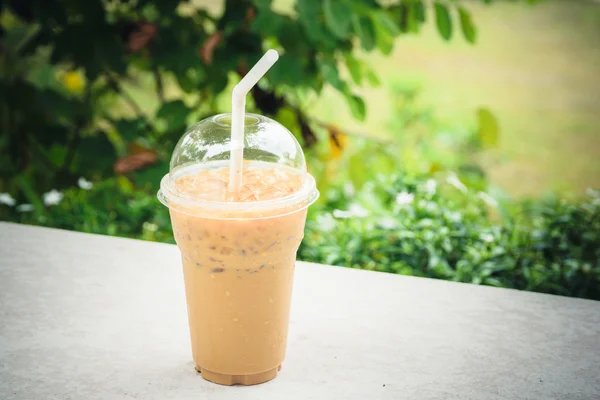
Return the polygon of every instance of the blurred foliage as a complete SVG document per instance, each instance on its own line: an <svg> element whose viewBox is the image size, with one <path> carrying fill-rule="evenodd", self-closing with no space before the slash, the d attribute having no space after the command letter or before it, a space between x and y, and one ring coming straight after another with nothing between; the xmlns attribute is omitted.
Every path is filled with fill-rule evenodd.
<svg viewBox="0 0 600 400"><path fill-rule="evenodd" d="M0 115L1 136L0 192L12 193L19 203L25 202L44 212L40 195L48 190L72 187L81 176L96 182L120 174L138 188L158 188L159 178L166 172L169 154L184 130L193 121L220 112L218 98L254 64L268 47L277 49L282 57L265 78L252 92L249 106L261 113L280 118L308 149L319 142L326 143L336 133L313 119L308 111L325 86L331 86L343 95L353 116L360 120L365 118L367 106L356 90L359 86L379 84L376 73L365 61L365 52L377 51L390 54L397 36L418 32L427 18L436 18L439 34L446 39L451 38L454 25L459 26L468 42L476 42L476 29L464 2L405 0L381 3L373 0L298 0L287 13L276 11L269 0L225 0L222 14L213 16L206 6L183 0L14 0L0 2Z"/></svg>
<svg viewBox="0 0 600 400"><path fill-rule="evenodd" d="M378 176L356 189L351 182L330 186L322 196L323 201L310 207L305 236L298 255L301 260L372 270L595 299L600 300L600 191L589 190L587 196L576 202L567 202L557 198L500 205L486 193L466 187L453 173L438 173L436 177L402 172ZM4 211L9 210L9 219L19 222L96 233L174 243L167 209L153 196L129 187L117 178L111 178L89 189L74 188L67 190L59 204L48 208L47 213L17 212L5 205L1 206ZM502 214L501 221L494 217Z"/></svg>
<svg viewBox="0 0 600 400"><path fill-rule="evenodd" d="M323 197L311 209L299 258L310 261L481 284L600 299L600 192L590 190L587 197L569 203L556 198L524 202L499 202L490 196L485 174L477 162L478 155L499 142L499 123L491 110L479 108L471 126L449 126L437 120L433 111L418 106L418 88L392 86L393 117L389 123L390 139L367 138L314 118L308 110L326 85L342 93L354 118L364 120L368 106L358 94L359 86L380 84L376 73L365 61L365 54L374 50L389 55L398 36L417 33L428 18L435 22L439 35L448 41L460 31L467 42L476 42L477 30L468 11L468 2L405 0L381 3L371 0L298 0L290 14L273 10L270 0L227 0L219 17L192 2L164 0L94 1L42 0L0 2L0 194L0 219L82 231L173 243L168 212L155 198L160 178L168 171L167 159L174 145L190 122L221 111L219 99L269 47L281 52L280 61L251 93L249 108L271 116L290 128L309 152L310 170L316 177Z"/></svg>
<svg viewBox="0 0 600 400"><path fill-rule="evenodd" d="M168 209L161 205L157 198L152 194L133 188L128 181L120 178L109 178L94 186L89 189L71 188L63 192L59 204L48 207L45 213L15 211L8 219L27 224L46 226L83 232L134 238L171 243L175 243L172 235Z"/></svg>
<svg viewBox="0 0 600 400"><path fill-rule="evenodd" d="M396 87L392 98L404 112L395 112L391 122L400 132L393 141L380 142L336 132L326 146L331 148L333 159L312 162L322 163L321 196L320 201L310 207L304 240L299 251L299 259L357 268L596 299L600 299L600 191L589 190L586 197L573 202L552 198L516 202L496 200L489 194L485 176L471 172L477 167L470 156L486 148L484 130L479 125L468 128L447 126L439 121L433 112L417 106L417 90ZM0 206L1 215L12 221L97 233L174 243L167 209L160 204L153 193L137 188L122 175L94 184L79 181L80 188L67 189L57 205L47 207L45 213L18 211L16 207ZM410 158L404 157L402 148L411 145Z"/></svg>
<svg viewBox="0 0 600 400"><path fill-rule="evenodd" d="M554 198L511 206L511 210L502 210L506 217L499 223L490 218L490 213L498 212L496 204L486 193L464 188L455 175L447 175L443 180L402 173L379 177L357 191L349 184L333 187L325 194L326 202L311 209L304 240L299 251L299 258L307 261L380 271L580 297L600 300L600 191L588 190L588 196L575 204Z"/></svg>
<svg viewBox="0 0 600 400"><path fill-rule="evenodd" d="M342 182L350 182L357 188L374 179L376 174L388 175L401 170L409 174L430 175L445 171L455 171L468 186L482 190L488 187L485 172L479 164L480 154L496 144L489 141L491 136L497 141L500 135L498 125L488 122L497 120L494 114L486 108L479 109L472 123L450 124L439 119L431 108L422 105L419 96L419 87L395 82L390 88L391 116L388 123L388 137L378 139L349 131L340 132L336 127L328 126L331 137L327 145L316 148L311 159L311 173L317 176L319 188L322 192L326 192L329 186ZM489 120L483 120L479 116L483 112Z"/></svg>

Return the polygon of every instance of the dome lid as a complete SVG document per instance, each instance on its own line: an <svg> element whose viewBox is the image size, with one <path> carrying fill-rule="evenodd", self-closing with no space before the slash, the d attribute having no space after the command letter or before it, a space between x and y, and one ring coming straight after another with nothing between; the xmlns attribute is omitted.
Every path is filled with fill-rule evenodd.
<svg viewBox="0 0 600 400"><path fill-rule="evenodd" d="M244 146L244 161L257 161L277 164L288 167L302 173L306 173L306 165L303 152L298 142L291 132L278 122L264 116L253 114L246 114L245 119ZM173 152L170 164L170 178L176 177L178 170L193 164L206 164L212 161L230 160L231 138L231 114L220 114L205 119L192 126L180 139Z"/></svg>
<svg viewBox="0 0 600 400"><path fill-rule="evenodd" d="M256 197L232 200L225 194L228 178L224 170L228 170L232 151L231 130L231 114L219 114L200 121L187 130L177 144L172 154L169 172L161 181L161 188L158 194L159 200L167 206L188 213L212 210L235 218L246 214L251 210L253 214L263 211L271 215L305 207L313 203L319 197L314 178L307 172L304 154L300 145L291 132L278 122L264 116L253 114L245 114L243 153L244 166L243 170L249 184L241 189L256 192ZM182 189L183 177L190 177L195 190ZM290 188L292 179L297 183L292 190L286 190L285 180ZM251 177L259 180L253 187L249 182ZM260 173L260 169L268 169L271 173ZM267 188L269 179L273 179L273 185ZM205 171L212 171L208 176Z"/></svg>

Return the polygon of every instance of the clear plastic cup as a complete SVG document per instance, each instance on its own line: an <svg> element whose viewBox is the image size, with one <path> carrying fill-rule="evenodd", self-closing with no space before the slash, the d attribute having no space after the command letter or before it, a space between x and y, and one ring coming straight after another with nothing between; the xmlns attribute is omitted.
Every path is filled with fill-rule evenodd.
<svg viewBox="0 0 600 400"><path fill-rule="evenodd" d="M318 198L315 180L307 171L303 151L294 136L279 123L263 116L247 114L245 118L243 174L241 189L235 193L228 193L231 120L231 114L221 114L201 121L188 130L180 140L173 153L169 173L162 180L158 197L170 210L174 235L182 256L193 357L198 370L206 380L227 385L237 384L248 385L261 383L275 378L285 357L293 276L296 254L303 236L307 207Z"/></svg>

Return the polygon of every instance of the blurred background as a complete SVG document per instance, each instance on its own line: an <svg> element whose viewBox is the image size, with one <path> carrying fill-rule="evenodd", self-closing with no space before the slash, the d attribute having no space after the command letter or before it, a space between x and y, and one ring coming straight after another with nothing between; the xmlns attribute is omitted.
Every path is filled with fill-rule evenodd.
<svg viewBox="0 0 600 400"><path fill-rule="evenodd" d="M600 9L596 0L474 0L468 1L376 0L119 0L1 0L0 5L0 220L173 243L168 211L155 199L161 177L168 172L169 153L188 126L210 115L230 111L231 89L268 48L278 49L281 59L248 97L248 110L273 117L291 130L305 149L310 172L316 177L322 196L310 212L299 258L306 261L582 297L600 299Z"/></svg>

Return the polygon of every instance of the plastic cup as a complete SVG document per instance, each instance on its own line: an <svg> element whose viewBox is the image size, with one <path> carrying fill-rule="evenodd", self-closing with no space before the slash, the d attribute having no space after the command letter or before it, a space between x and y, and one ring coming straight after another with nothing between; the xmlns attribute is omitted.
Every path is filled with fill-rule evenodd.
<svg viewBox="0 0 600 400"><path fill-rule="evenodd" d="M303 237L307 208L319 197L314 178L307 173L303 152L293 135L280 124L263 116L247 114L245 118L243 175L240 191L228 193L231 115L222 114L201 121L186 132L173 152L169 173L162 180L158 197L170 210L174 235L182 256L193 358L197 369L206 380L226 385L254 385L275 378L285 357L293 277L296 253Z"/></svg>

